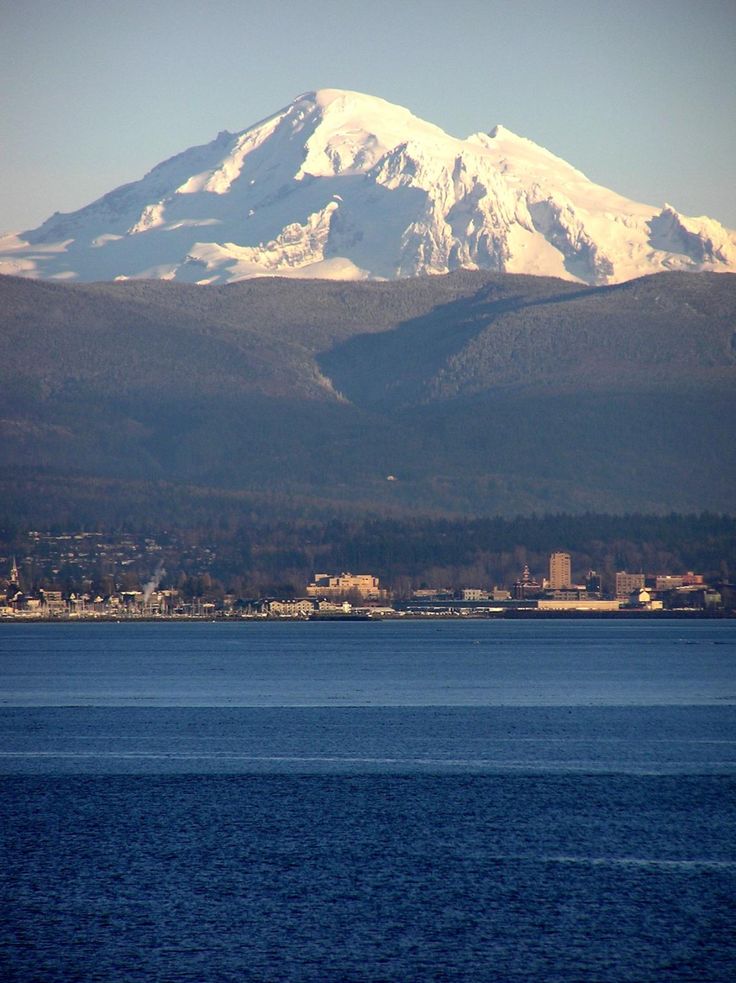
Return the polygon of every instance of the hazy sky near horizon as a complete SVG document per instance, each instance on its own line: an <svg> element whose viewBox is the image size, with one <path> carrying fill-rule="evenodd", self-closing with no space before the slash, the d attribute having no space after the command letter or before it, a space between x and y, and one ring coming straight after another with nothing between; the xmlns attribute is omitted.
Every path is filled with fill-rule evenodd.
<svg viewBox="0 0 736 983"><path fill-rule="evenodd" d="M686 215L707 214L736 229L736 3L732 0L514 0L363 0L125 0L0 0L0 232L34 227L55 211L73 211L121 184L138 179L155 164L195 144L209 142L221 130L239 131L276 111L303 91L327 87L354 89L398 103L460 138L502 124L561 156L596 181L634 199L661 206L666 200Z"/></svg>

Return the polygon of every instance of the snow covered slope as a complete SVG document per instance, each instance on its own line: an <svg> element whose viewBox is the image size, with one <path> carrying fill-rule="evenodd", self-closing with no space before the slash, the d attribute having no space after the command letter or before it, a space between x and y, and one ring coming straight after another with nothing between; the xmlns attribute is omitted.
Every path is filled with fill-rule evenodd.
<svg viewBox="0 0 736 983"><path fill-rule="evenodd" d="M581 172L532 142L500 127L459 141L400 107L356 92L328 89L304 94L276 114L239 133L221 132L213 142L188 150L154 168L143 179L117 189L75 213L53 215L37 229L0 238L0 273L86 281L136 277L161 278L200 283L221 283L262 275L357 279L402 277L468 268L557 276L593 284L618 282L661 270L736 271L736 235L712 219L684 217L667 204L661 209L633 202L589 181Z"/></svg>

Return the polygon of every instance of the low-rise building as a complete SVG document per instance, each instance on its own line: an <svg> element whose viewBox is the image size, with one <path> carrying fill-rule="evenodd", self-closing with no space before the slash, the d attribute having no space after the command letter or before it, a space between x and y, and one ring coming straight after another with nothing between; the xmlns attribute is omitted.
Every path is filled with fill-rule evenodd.
<svg viewBox="0 0 736 983"><path fill-rule="evenodd" d="M66 611L66 603L63 598L61 591L45 589L41 591L44 609L50 614L56 614Z"/></svg>
<svg viewBox="0 0 736 983"><path fill-rule="evenodd" d="M261 609L270 617L307 617L315 611L316 606L315 601L311 598L295 598L291 599L267 599L262 602Z"/></svg>
<svg viewBox="0 0 736 983"><path fill-rule="evenodd" d="M569 587L566 589L549 589L544 592L544 599L562 601L576 601L580 599L585 599L587 596L585 589L580 587Z"/></svg>
<svg viewBox="0 0 736 983"><path fill-rule="evenodd" d="M706 610L715 610L723 606L723 595L718 589L702 585L686 585L678 588L668 595L668 607L673 609Z"/></svg>
<svg viewBox="0 0 736 983"><path fill-rule="evenodd" d="M350 614L352 610L352 604L348 601L336 601L323 599L316 602L316 609L321 614Z"/></svg>
<svg viewBox="0 0 736 983"><path fill-rule="evenodd" d="M633 592L645 588L645 577L644 573L630 573L626 571L618 571L615 576L615 591L616 599L623 600L628 600Z"/></svg>
<svg viewBox="0 0 736 983"><path fill-rule="evenodd" d="M702 586L704 583L704 576L691 572L677 575L669 574L657 575L655 579L655 590L662 591L672 590L688 586Z"/></svg>
<svg viewBox="0 0 736 983"><path fill-rule="evenodd" d="M459 593L459 599L467 601L471 601L488 600L490 596L488 591L478 588L463 588Z"/></svg>
<svg viewBox="0 0 736 983"><path fill-rule="evenodd" d="M617 611L621 609L621 602L617 600L602 600L598 598L589 598L584 595L578 598L568 599L553 599L547 598L537 601L537 610L542 611L588 611L592 613L596 612Z"/></svg>
<svg viewBox="0 0 736 983"><path fill-rule="evenodd" d="M492 590L490 599L496 601L503 601L510 600L512 596L510 591L505 589L494 586Z"/></svg>
<svg viewBox="0 0 736 983"><path fill-rule="evenodd" d="M664 605L662 601L652 597L652 592L646 588L642 588L633 591L630 596L628 603L625 607L648 610L663 610Z"/></svg>
<svg viewBox="0 0 736 983"><path fill-rule="evenodd" d="M413 599L451 599L453 596L453 591L449 588L417 588L410 593Z"/></svg>

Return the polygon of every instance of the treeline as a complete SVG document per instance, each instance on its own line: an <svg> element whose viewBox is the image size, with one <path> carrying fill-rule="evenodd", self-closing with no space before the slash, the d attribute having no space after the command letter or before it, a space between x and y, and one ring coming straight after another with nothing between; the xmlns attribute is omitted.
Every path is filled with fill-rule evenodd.
<svg viewBox="0 0 736 983"><path fill-rule="evenodd" d="M538 578L547 575L549 552L562 549L572 554L574 580L582 580L590 568L602 575L605 588L612 589L615 571L675 574L693 570L712 580L731 581L736 575L736 517L709 513L658 515L565 514L503 518L456 519L421 517L314 518L295 514L285 518L264 518L254 512L239 518L232 514L195 525L158 527L98 526L97 530L113 541L118 536L155 537L167 573L163 585L177 587L185 596L231 593L243 598L267 594L300 594L315 572L370 572L401 596L419 587L510 586L526 564ZM38 587L53 582L67 590L83 588L85 579L98 590L116 584L129 588L145 583L152 575L151 560L142 552L138 561L118 572L87 567L73 559L55 565L36 563L34 578ZM0 546L6 555L30 556L35 548L27 530L7 526L0 530ZM82 530L56 528L54 532L74 533Z"/></svg>

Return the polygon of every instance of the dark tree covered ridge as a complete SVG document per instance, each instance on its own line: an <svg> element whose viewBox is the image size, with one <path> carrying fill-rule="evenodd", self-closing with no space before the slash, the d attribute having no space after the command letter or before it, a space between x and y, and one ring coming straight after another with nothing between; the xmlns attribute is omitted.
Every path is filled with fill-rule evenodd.
<svg viewBox="0 0 736 983"><path fill-rule="evenodd" d="M590 288L550 278L463 272L380 284L262 279L213 288L158 282L73 285L0 277L0 489L5 515L28 524L110 518L142 525L153 512L165 522L243 507L276 515L285 505L308 512L482 515L563 512L732 512L736 495L736 275L660 274L612 287Z"/></svg>

